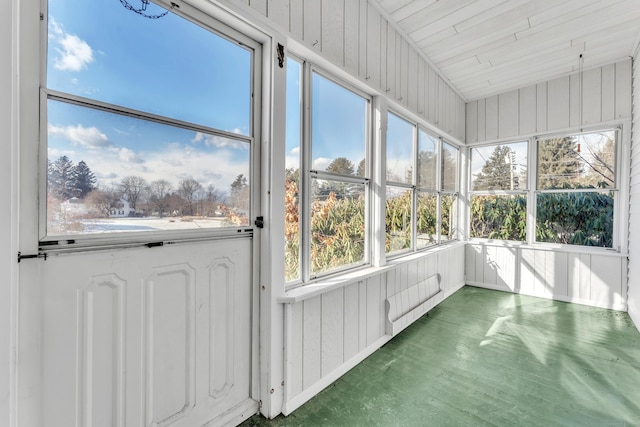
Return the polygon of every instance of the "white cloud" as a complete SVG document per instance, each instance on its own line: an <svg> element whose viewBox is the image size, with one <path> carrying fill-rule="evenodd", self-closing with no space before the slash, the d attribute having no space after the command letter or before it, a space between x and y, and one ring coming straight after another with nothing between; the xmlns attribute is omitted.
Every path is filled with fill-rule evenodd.
<svg viewBox="0 0 640 427"><path fill-rule="evenodd" d="M319 158L314 159L312 163L312 168L315 170L326 170L326 169L332 161L333 159L321 157L317 157Z"/></svg>
<svg viewBox="0 0 640 427"><path fill-rule="evenodd" d="M292 148L289 153L293 155L298 155L300 152L300 148L301 147L297 146L293 148Z"/></svg>
<svg viewBox="0 0 640 427"><path fill-rule="evenodd" d="M208 147L213 146L219 148L248 149L249 145L245 142L240 141L215 135L205 134L197 131L192 141L194 143L204 143ZM240 133L234 131L234 133Z"/></svg>
<svg viewBox="0 0 640 427"><path fill-rule="evenodd" d="M95 127L85 127L81 125L71 126L57 126L49 123L48 128L48 133L51 135L57 135L62 136L67 139L75 145L79 145L92 148L98 148L111 146L113 144L104 133Z"/></svg>
<svg viewBox="0 0 640 427"><path fill-rule="evenodd" d="M59 70L76 71L80 71L87 68L88 64L94 61L93 49L83 40L76 35L65 32L63 27L55 21L52 17L49 24L51 43L57 45L54 50L58 53L58 57L54 59L54 67Z"/></svg>
<svg viewBox="0 0 640 427"><path fill-rule="evenodd" d="M116 148L118 155L119 159L127 163L143 163L144 161L139 155L132 150L124 147L119 147L121 148Z"/></svg>

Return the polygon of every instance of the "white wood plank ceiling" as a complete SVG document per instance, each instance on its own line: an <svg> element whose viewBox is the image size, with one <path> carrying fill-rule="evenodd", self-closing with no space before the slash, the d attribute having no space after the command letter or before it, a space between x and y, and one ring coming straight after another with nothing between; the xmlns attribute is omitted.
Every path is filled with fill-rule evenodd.
<svg viewBox="0 0 640 427"><path fill-rule="evenodd" d="M582 70L610 63L630 57L640 38L640 0L375 0L387 15L415 44L450 83L468 100L473 100L569 74L580 70L580 54L583 54Z"/></svg>

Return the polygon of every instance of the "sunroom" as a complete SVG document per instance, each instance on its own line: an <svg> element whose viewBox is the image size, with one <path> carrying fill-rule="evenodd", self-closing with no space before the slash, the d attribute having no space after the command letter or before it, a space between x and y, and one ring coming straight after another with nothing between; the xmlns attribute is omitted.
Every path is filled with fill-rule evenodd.
<svg viewBox="0 0 640 427"><path fill-rule="evenodd" d="M0 212L2 277L7 285L0 288L0 426L238 425L258 413L266 419L291 415L337 380L386 372L387 362L413 366L421 384L450 392L464 388L462 372L485 371L478 384L498 384L487 368L496 361L464 365L452 354L502 350L501 334L508 329L524 353L498 353L506 360L531 359L532 369L570 380L581 399L563 420L573 422L601 392L612 398L617 417L588 419L640 423L640 407L631 395L640 391L640 291L638 226L640 96L634 84L640 74L640 4L633 0L548 1L544 0L94 0L10 0L0 23L1 133L5 141L0 192L6 202ZM594 345L630 342L595 354L594 361L555 366L543 330L558 327L568 342L587 342L574 322L584 318L609 318L609 330L591 322ZM411 348L454 363L442 377L429 365L416 366L398 356ZM625 378L615 392L607 381L586 380L579 366L605 359L611 378ZM478 402L441 399L433 415ZM513 408L495 407L495 424L506 425ZM528 323L513 324L532 306L539 309ZM417 425L428 411L404 419ZM603 339L626 325L622 338ZM380 403L372 387L364 398ZM323 393L325 407L338 404ZM462 341L475 323L472 341ZM491 320L478 320L483 308Z"/></svg>

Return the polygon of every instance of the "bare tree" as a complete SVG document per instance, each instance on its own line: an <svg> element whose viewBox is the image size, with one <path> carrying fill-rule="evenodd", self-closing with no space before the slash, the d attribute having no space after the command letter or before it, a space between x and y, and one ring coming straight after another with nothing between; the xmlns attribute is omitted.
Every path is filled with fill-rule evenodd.
<svg viewBox="0 0 640 427"><path fill-rule="evenodd" d="M120 185L120 189L123 196L129 203L130 207L135 210L137 206L144 194L146 187L146 181L142 178L138 176L128 176L123 178Z"/></svg>
<svg viewBox="0 0 640 427"><path fill-rule="evenodd" d="M201 184L193 178L186 178L179 182L178 190L178 194L184 198L186 203L186 206L183 213L190 215L194 214L193 204L197 194L202 188Z"/></svg>
<svg viewBox="0 0 640 427"><path fill-rule="evenodd" d="M164 214L165 209L167 209L169 204L168 197L172 190L172 186L168 181L164 180L158 180L151 183L148 188L149 198L149 202L152 208L157 210L159 214L160 218L162 218Z"/></svg>

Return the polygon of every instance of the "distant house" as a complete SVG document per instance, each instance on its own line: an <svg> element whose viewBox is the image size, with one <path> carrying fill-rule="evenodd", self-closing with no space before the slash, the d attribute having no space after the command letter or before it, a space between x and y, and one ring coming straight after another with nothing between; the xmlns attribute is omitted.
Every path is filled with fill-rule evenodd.
<svg viewBox="0 0 640 427"><path fill-rule="evenodd" d="M135 215L135 210L130 206L129 202L123 199L120 199L115 206L111 208L110 213L110 217L115 218L127 217Z"/></svg>

